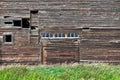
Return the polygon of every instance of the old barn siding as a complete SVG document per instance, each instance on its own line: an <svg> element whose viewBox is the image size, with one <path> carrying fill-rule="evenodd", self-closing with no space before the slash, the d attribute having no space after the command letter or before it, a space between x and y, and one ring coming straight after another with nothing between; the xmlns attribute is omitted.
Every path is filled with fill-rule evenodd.
<svg viewBox="0 0 120 80"><path fill-rule="evenodd" d="M120 48L119 39L120 41L119 33L120 35L120 30L92 30L94 31L84 32L83 34L84 38L83 36L83 41L81 41L81 57L82 55L81 59L84 60L100 60L107 61L105 60L109 61L108 60L112 62L113 60L113 62L115 61L119 61L120 59L120 53L119 55Z"/></svg>
<svg viewBox="0 0 120 80"><path fill-rule="evenodd" d="M3 41L1 48L2 46L2 54L1 52L2 56L2 63L12 63L10 62L15 63L26 63L24 64L28 63L33 64L36 62L38 62L39 56L38 58L39 50L39 45L30 45L29 42L29 36L28 31L19 29L1 29L0 32L5 32L3 33L7 32L11 32L11 30L14 36L14 39L13 44L4 44L4 43Z"/></svg>
<svg viewBox="0 0 120 80"><path fill-rule="evenodd" d="M43 63L45 64L54 63L55 59L56 58L57 58L55 63L64 62L75 62L91 60L108 61L120 62L120 27L120 1L118 0L67 0L69 1L63 0L48 0L50 1L44 0L1 0L0 3L0 34L1 52L0 54L2 63L8 63L6 62L15 63L28 63L33 64ZM76 38L71 39L67 38L61 40L59 39L42 39L42 34L44 33L53 33L51 34L62 33L66 34L73 33L77 33L80 35L75 39ZM24 29L20 27L8 27L3 23L6 22L11 22L14 20L20 20L23 18L29 18L28 22L30 22L30 27L37 28L34 30L29 29L31 28L25 29ZM4 44L3 34L7 32L12 32L14 36L13 40L13 44ZM30 12L34 11L39 13L37 13L33 14ZM65 48L61 48L61 46L69 46ZM3 18L7 16L8 18ZM71 49L71 45L73 45L72 47ZM70 59L66 58L69 57ZM49 42L51 41L52 43Z"/></svg>

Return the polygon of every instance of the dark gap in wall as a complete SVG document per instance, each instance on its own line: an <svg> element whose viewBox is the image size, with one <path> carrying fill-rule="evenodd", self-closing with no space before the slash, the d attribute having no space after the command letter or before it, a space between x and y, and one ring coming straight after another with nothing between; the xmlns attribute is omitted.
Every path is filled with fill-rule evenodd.
<svg viewBox="0 0 120 80"><path fill-rule="evenodd" d="M12 35L5 35L5 42L12 42Z"/></svg>
<svg viewBox="0 0 120 80"><path fill-rule="evenodd" d="M63 14L60 13L59 15L61 16Z"/></svg>
<svg viewBox="0 0 120 80"><path fill-rule="evenodd" d="M12 16L4 16L4 18L8 18Z"/></svg>
<svg viewBox="0 0 120 80"><path fill-rule="evenodd" d="M31 26L31 28L32 30L38 28L38 26Z"/></svg>
<svg viewBox="0 0 120 80"><path fill-rule="evenodd" d="M38 10L34 10L30 11L30 13L34 14L38 14Z"/></svg>
<svg viewBox="0 0 120 80"><path fill-rule="evenodd" d="M13 20L14 27L15 26L19 26L20 28L21 24L21 20Z"/></svg>
<svg viewBox="0 0 120 80"><path fill-rule="evenodd" d="M30 24L29 22L29 18L22 18L22 28L29 28Z"/></svg>
<svg viewBox="0 0 120 80"><path fill-rule="evenodd" d="M4 22L4 24L12 24L12 22Z"/></svg>
<svg viewBox="0 0 120 80"><path fill-rule="evenodd" d="M91 29L89 27L85 27L81 29L84 31L89 31Z"/></svg>
<svg viewBox="0 0 120 80"><path fill-rule="evenodd" d="M31 29L35 29L35 27L33 26L31 26Z"/></svg>
<svg viewBox="0 0 120 80"><path fill-rule="evenodd" d="M81 29L87 30L91 28L88 27L84 27Z"/></svg>

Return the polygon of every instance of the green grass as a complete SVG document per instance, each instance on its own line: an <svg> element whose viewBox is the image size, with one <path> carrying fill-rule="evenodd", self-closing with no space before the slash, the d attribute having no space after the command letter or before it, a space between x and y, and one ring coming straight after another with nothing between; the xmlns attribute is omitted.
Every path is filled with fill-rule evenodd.
<svg viewBox="0 0 120 80"><path fill-rule="evenodd" d="M33 66L17 65L1 66L0 69L0 80L120 80L120 66L118 65L114 66L116 65L99 64L71 64L67 65L66 64L62 65L58 65L46 66L41 65L43 66Z"/></svg>

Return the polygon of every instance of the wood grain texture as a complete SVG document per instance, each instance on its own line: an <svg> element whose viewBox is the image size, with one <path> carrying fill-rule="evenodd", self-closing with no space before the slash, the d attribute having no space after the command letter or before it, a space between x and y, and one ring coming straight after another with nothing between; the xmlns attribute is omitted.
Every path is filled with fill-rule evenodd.
<svg viewBox="0 0 120 80"><path fill-rule="evenodd" d="M118 0L65 0L0 0L0 59L2 64L21 63L19 64L48 64L70 62L78 62L83 60L83 62L88 60L88 62L94 60L99 61L103 60L105 62L114 63L115 61L120 64L120 9L120 1ZM20 20L23 18L30 18L29 23L30 21L30 27L32 26L36 28L35 32L34 30L33 32L30 28L28 29L24 29L20 27L16 27L14 26L10 28L5 26L4 22L11 22L14 20ZM78 38L73 38L55 39L43 39L42 37L42 33L52 33L50 34L62 33L66 34L66 35L70 33L77 33L79 34ZM8 32L12 32L14 36L13 39L13 44L4 44L3 35L3 34ZM38 10L38 14L30 14L31 9L32 10ZM3 18L6 16L10 16L10 18Z"/></svg>

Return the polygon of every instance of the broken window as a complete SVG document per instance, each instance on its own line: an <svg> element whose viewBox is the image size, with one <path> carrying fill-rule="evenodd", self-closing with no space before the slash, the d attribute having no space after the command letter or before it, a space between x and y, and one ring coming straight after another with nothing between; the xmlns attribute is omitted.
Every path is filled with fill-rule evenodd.
<svg viewBox="0 0 120 80"><path fill-rule="evenodd" d="M55 37L65 37L65 34L63 33L57 33L56 32Z"/></svg>
<svg viewBox="0 0 120 80"><path fill-rule="evenodd" d="M21 27L21 20L13 20L13 25L17 27Z"/></svg>
<svg viewBox="0 0 120 80"><path fill-rule="evenodd" d="M70 33L66 36L69 37L78 37L78 34L76 33Z"/></svg>
<svg viewBox="0 0 120 80"><path fill-rule="evenodd" d="M49 33L44 33L43 32L42 37L46 38L53 37L53 34Z"/></svg>
<svg viewBox="0 0 120 80"><path fill-rule="evenodd" d="M4 36L3 40L4 38L4 43L7 44L12 44L13 42L13 34L11 33L4 33L3 38Z"/></svg>
<svg viewBox="0 0 120 80"><path fill-rule="evenodd" d="M30 24L29 22L29 18L22 18L22 28L29 28Z"/></svg>

